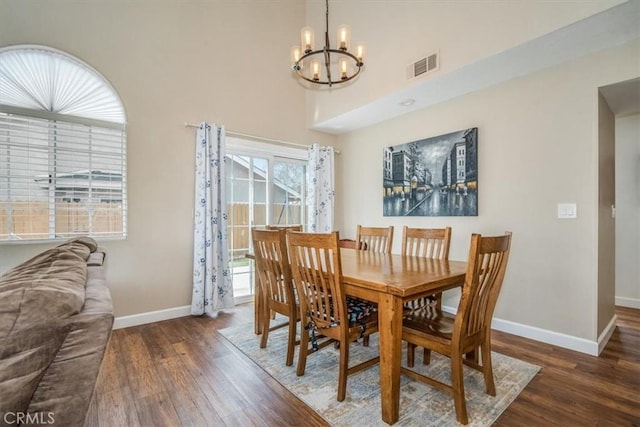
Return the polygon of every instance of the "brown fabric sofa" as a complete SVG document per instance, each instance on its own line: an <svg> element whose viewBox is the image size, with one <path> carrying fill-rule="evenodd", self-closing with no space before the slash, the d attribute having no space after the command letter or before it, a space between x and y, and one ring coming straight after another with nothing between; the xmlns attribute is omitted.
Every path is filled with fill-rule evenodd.
<svg viewBox="0 0 640 427"><path fill-rule="evenodd" d="M92 239L83 237L71 240L57 247L44 251L10 270L0 278L0 425L44 425L83 426L113 323L113 308L109 291L106 286L103 265L106 253Z"/></svg>

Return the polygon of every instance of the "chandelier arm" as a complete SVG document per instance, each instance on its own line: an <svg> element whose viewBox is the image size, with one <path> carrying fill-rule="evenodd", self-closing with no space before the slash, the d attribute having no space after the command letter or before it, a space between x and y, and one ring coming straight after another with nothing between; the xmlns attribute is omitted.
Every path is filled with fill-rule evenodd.
<svg viewBox="0 0 640 427"><path fill-rule="evenodd" d="M342 80L332 81L324 81L314 80L305 76L301 67L300 64L303 60L311 56L325 53L324 52L324 49L310 52L302 56L296 64L292 68L298 75L302 79L311 83L331 86L335 84L339 84L344 83L353 79L358 76L362 69L363 63L354 55L348 52L334 49L329 49L330 52L335 53L339 55L344 55L349 57L354 60L356 66L356 70L354 74Z"/></svg>
<svg viewBox="0 0 640 427"><path fill-rule="evenodd" d="M349 57L355 61L355 65L359 68L365 64L359 60L355 55L349 52L336 49L330 49L330 48L326 51L340 55L344 55ZM293 65L294 70L303 60L308 58L314 55L320 54L324 55L325 49L321 49L306 53L300 57L298 61Z"/></svg>
<svg viewBox="0 0 640 427"><path fill-rule="evenodd" d="M328 81L323 81L313 80L307 77L302 74L298 73L299 77L307 81L315 84L328 85L330 84ZM355 74L343 80L336 81L331 83L331 85L335 85L344 83L349 81L357 77L360 72L360 69L358 69Z"/></svg>
<svg viewBox="0 0 640 427"><path fill-rule="evenodd" d="M330 82L326 81L323 81L313 80L307 77L302 74L298 73L299 77L302 79L311 83L323 85L330 85ZM360 70L359 68L356 73L353 75L343 80L340 80L331 82L331 86L334 85L341 84L349 81L355 78L359 74Z"/></svg>

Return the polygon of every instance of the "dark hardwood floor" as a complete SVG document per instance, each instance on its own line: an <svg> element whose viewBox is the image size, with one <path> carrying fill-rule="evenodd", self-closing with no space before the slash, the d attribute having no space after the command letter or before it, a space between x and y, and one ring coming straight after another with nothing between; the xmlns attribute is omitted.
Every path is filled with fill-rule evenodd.
<svg viewBox="0 0 640 427"><path fill-rule="evenodd" d="M87 418L87 425L104 427L131 426L322 426L327 425L316 413L291 394L219 335L216 330L232 325L252 321L253 306L245 305L221 314L216 320L205 317L188 317L113 331ZM499 332L493 332L493 347L495 351L539 365L543 368L494 425L503 426L640 426L640 310L617 307L618 327L600 357L595 357Z"/></svg>

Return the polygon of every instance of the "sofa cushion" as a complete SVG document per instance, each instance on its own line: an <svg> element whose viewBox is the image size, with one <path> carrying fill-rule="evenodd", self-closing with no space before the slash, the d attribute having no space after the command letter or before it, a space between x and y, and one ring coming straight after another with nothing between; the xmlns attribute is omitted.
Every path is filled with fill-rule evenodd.
<svg viewBox="0 0 640 427"><path fill-rule="evenodd" d="M109 291L106 285L104 268L98 266L89 266L85 302L80 314L70 317L71 327L54 360L44 374L33 396L28 408L28 413L51 413L56 425L74 426L83 424L93 392L113 323L113 307Z"/></svg>
<svg viewBox="0 0 640 427"><path fill-rule="evenodd" d="M113 315L109 313L87 313L83 312L73 317L73 322L70 330L52 362L43 375L33 395L26 412L33 413L51 413L56 425L69 426L82 426L91 400L105 350L113 323ZM110 302L107 290L105 295Z"/></svg>
<svg viewBox="0 0 640 427"><path fill-rule="evenodd" d="M113 320L112 305L108 290L104 285L104 272L101 266L105 254L98 254L94 239L81 238L71 240L57 247L42 252L12 269L0 278L0 414L11 412L50 412L50 408L56 409L56 425L78 425L86 412Z"/></svg>
<svg viewBox="0 0 640 427"><path fill-rule="evenodd" d="M14 279L22 279L45 278L49 274L56 271L64 271L69 263L84 264L90 253L89 248L84 245L79 244L62 246L43 251L35 256L4 273L0 279L0 290L8 286L10 281Z"/></svg>
<svg viewBox="0 0 640 427"><path fill-rule="evenodd" d="M63 319L78 313L84 304L85 288L87 277L87 268L86 261L74 250L65 248L50 249L9 271L0 281L0 346L13 328L20 328L38 323L45 323L59 319Z"/></svg>
<svg viewBox="0 0 640 427"><path fill-rule="evenodd" d="M0 349L0 415L9 412L25 412L38 385L44 373L54 358L66 336L70 327L69 322L61 320L51 322L47 324L35 324L19 329L14 328L4 340Z"/></svg>
<svg viewBox="0 0 640 427"><path fill-rule="evenodd" d="M55 357L70 328L70 317L80 312L85 300L85 286L87 278L87 269L86 260L90 253L90 248L79 242L44 251L7 272L0 280L0 413L7 411L25 411L43 374Z"/></svg>
<svg viewBox="0 0 640 427"><path fill-rule="evenodd" d="M63 247L67 245L78 244L84 245L89 248L90 252L94 252L97 250L98 246L97 242L93 239L89 237L84 236L78 237L67 240L67 241L58 247Z"/></svg>

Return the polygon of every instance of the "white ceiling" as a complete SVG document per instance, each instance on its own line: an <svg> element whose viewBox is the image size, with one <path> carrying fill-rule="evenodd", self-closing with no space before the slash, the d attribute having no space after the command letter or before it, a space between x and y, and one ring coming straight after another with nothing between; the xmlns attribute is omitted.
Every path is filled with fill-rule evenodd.
<svg viewBox="0 0 640 427"><path fill-rule="evenodd" d="M631 0L624 3L516 47L440 76L432 77L400 91L396 92L350 111L331 118L312 127L315 130L335 134L345 133L424 108L546 68L604 49L623 44L640 37L640 0ZM631 109L635 108L636 112L640 111L640 83L636 81L622 84L622 86L612 85L602 91L615 114L630 114ZM416 102L409 106L402 106L401 102L412 99Z"/></svg>
<svg viewBox="0 0 640 427"><path fill-rule="evenodd" d="M600 88L600 91L606 100L614 115L625 116L640 113L640 78L635 79L607 86Z"/></svg>

